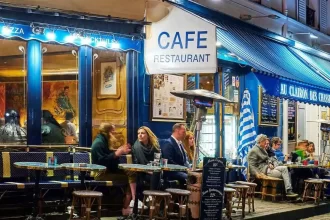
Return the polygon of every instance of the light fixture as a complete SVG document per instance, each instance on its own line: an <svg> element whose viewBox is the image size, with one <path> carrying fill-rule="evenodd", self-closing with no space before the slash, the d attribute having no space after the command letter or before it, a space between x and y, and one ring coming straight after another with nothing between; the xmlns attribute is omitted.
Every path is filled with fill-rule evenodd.
<svg viewBox="0 0 330 220"><path fill-rule="evenodd" d="M221 42L217 41L216 44L217 47L220 47L222 45Z"/></svg>
<svg viewBox="0 0 330 220"><path fill-rule="evenodd" d="M76 38L75 36L71 35L65 37L65 41L68 43L73 43Z"/></svg>
<svg viewBox="0 0 330 220"><path fill-rule="evenodd" d="M54 31L49 31L46 33L46 37L48 40L52 40L52 41L56 39L56 36Z"/></svg>
<svg viewBox="0 0 330 220"><path fill-rule="evenodd" d="M96 45L98 47L106 47L107 43L106 41L102 40L100 41L98 41Z"/></svg>
<svg viewBox="0 0 330 220"><path fill-rule="evenodd" d="M111 44L111 48L114 49L119 49L120 48L120 44L114 39L113 39Z"/></svg>
<svg viewBox="0 0 330 220"><path fill-rule="evenodd" d="M84 45L89 45L92 41L90 37L84 37L81 39L81 43Z"/></svg>
<svg viewBox="0 0 330 220"><path fill-rule="evenodd" d="M12 33L12 29L8 26L3 26L1 32L3 35L7 36L11 34Z"/></svg>
<svg viewBox="0 0 330 220"><path fill-rule="evenodd" d="M295 35L309 35L309 37L313 39L317 39L319 37L315 35L312 33L307 32L309 33L297 33L287 32L291 35L293 35L291 37Z"/></svg>
<svg viewBox="0 0 330 220"><path fill-rule="evenodd" d="M279 19L280 17L274 14L259 16L254 16L246 14L241 14L240 17L240 19L246 21L257 18L266 18L275 19Z"/></svg>

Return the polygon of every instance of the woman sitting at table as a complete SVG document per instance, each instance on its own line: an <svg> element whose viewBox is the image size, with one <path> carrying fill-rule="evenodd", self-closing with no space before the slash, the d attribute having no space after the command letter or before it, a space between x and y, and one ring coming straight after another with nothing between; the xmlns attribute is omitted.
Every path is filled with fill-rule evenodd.
<svg viewBox="0 0 330 220"><path fill-rule="evenodd" d="M132 210L128 207L132 196L135 196L135 180L130 176L126 174L118 168L118 164L120 163L119 156L127 154L131 152L131 148L129 144L126 144L120 147L116 150L110 150L111 141L110 140L115 130L115 126L108 123L101 123L99 129L99 133L96 137L92 144L91 151L92 159L92 163L105 166L107 168L106 172L98 173L93 174L95 179L101 181L115 181L127 183L130 183L132 194L131 196L129 188L126 191L126 196L124 202L124 206L122 210L122 215L128 215Z"/></svg>
<svg viewBox="0 0 330 220"><path fill-rule="evenodd" d="M134 144L132 148L133 163L138 164L146 165L151 162L154 161L154 154L156 153L160 153L160 149L157 137L155 135L148 127L144 126L143 126L138 129L138 138ZM160 176L156 174L155 172L153 176L152 173L144 173L140 175L141 179L141 181L144 181L149 183L153 182L155 183L159 182ZM158 181L151 181L151 178L158 178ZM155 186L151 188L157 188L157 186ZM133 207L133 203L129 205Z"/></svg>
<svg viewBox="0 0 330 220"><path fill-rule="evenodd" d="M187 131L183 143L185 151L186 151L188 163L191 165L193 162L194 155L195 149L196 148L195 145L194 133L190 131Z"/></svg>

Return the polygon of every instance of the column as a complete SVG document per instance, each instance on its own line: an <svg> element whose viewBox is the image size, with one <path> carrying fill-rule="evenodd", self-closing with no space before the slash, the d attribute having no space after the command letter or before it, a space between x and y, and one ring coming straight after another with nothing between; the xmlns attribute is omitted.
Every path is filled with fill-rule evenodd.
<svg viewBox="0 0 330 220"><path fill-rule="evenodd" d="M41 139L41 129L42 107L42 77L41 73L42 69L42 61L41 42L34 40L32 40L27 42L27 130L28 134L27 139L27 145L40 145L42 140Z"/></svg>
<svg viewBox="0 0 330 220"><path fill-rule="evenodd" d="M92 84L93 86L92 79L92 63L93 61L92 48L87 46L81 46L79 49L79 54L78 56L79 62L78 83L79 99L79 146L84 147L90 147L92 143L92 99L93 89Z"/></svg>
<svg viewBox="0 0 330 220"><path fill-rule="evenodd" d="M288 154L288 100L284 100L283 98L282 107L282 112L283 110L282 119L282 150L284 154Z"/></svg>
<svg viewBox="0 0 330 220"><path fill-rule="evenodd" d="M216 144L215 153L215 157L221 157L225 154L224 153L223 136L224 128L221 124L223 122L223 118L221 118L222 115L220 109L221 108L224 106L218 102L214 102L214 109L215 129L215 138ZM221 90L221 79L220 81L221 74L218 73L220 72L216 72L214 76L214 92L219 94L222 95Z"/></svg>

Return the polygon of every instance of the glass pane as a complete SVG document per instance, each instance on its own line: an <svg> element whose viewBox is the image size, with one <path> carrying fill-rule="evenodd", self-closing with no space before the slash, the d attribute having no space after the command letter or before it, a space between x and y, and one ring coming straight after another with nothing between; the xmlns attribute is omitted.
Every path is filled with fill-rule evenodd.
<svg viewBox="0 0 330 220"><path fill-rule="evenodd" d="M207 156L211 156L211 157L215 155L216 140L215 127L214 106L213 104L213 107L207 110L207 112L206 121L203 122L202 131L201 129L200 150L200 160L203 160L203 157ZM199 88L211 91L214 91L214 74L200 74L200 83Z"/></svg>
<svg viewBox="0 0 330 220"><path fill-rule="evenodd" d="M110 144L110 147L115 149L121 146L127 142L127 95L126 90L127 86L126 81L126 53L115 52L108 50L102 50L94 49L93 52L94 61L93 66L93 97L92 114L93 122L92 120L93 132L93 141L98 132L99 127L102 122L107 122L115 125L115 134Z"/></svg>
<svg viewBox="0 0 330 220"><path fill-rule="evenodd" d="M78 48L73 46L52 44L42 44L43 60L42 83L42 108L43 112L42 129L42 144L77 144L78 140L79 117L78 100Z"/></svg>
<svg viewBox="0 0 330 220"><path fill-rule="evenodd" d="M26 130L26 122L27 118L26 109L27 98L26 93L26 42L6 39L0 39L0 144L26 144L27 133Z"/></svg>

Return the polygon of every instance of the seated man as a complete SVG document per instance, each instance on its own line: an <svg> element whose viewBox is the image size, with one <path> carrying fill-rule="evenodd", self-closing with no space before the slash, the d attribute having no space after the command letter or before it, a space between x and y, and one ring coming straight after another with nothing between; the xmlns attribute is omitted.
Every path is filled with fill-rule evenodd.
<svg viewBox="0 0 330 220"><path fill-rule="evenodd" d="M289 196L297 196L294 192L293 194L291 183L291 179L289 175L288 168L284 166L275 166L271 162L270 158L269 158L265 148L267 147L266 144L267 136L262 134L261 134L257 136L256 140L256 144L250 151L248 155L248 161L250 169L251 175L256 176L262 174L272 177L279 178L283 179L286 191L286 195Z"/></svg>
<svg viewBox="0 0 330 220"><path fill-rule="evenodd" d="M168 164L174 164L184 166L186 165L187 157L182 142L183 141L186 134L186 128L184 124L182 123L178 123L173 126L172 130L172 134L170 138L166 140L161 149L162 151L162 157L166 159L168 159ZM168 179L169 180L177 180L179 181L181 186L185 184L187 179L187 173L185 172L164 172L164 177Z"/></svg>

